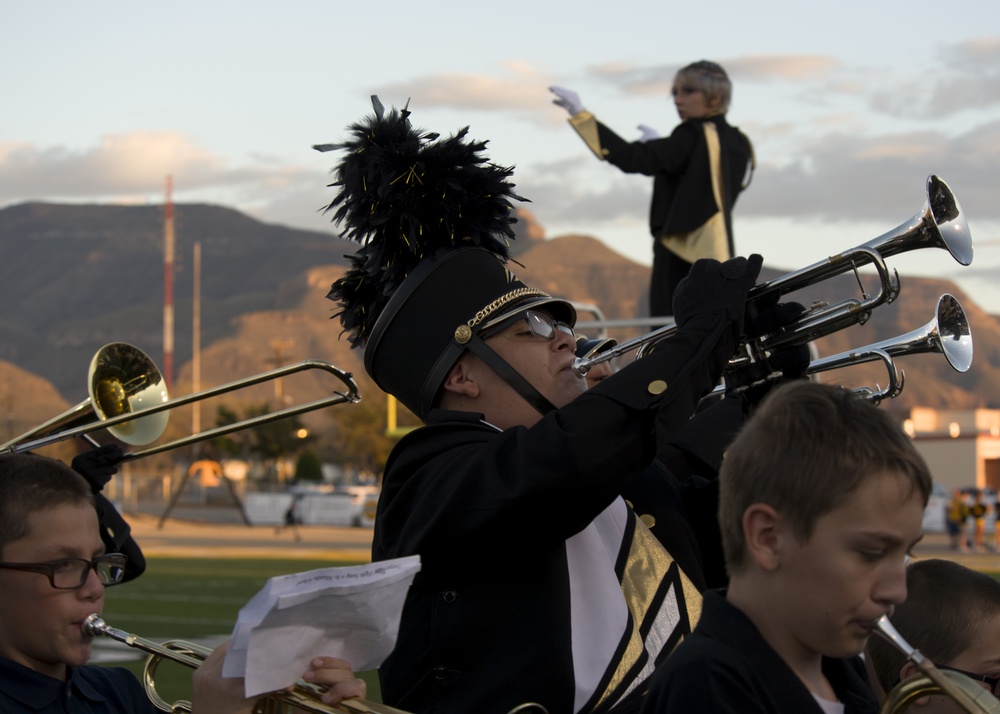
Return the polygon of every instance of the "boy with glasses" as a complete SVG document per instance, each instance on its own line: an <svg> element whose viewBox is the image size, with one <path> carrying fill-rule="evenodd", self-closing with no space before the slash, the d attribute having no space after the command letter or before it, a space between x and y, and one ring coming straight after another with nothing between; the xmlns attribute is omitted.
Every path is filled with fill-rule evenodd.
<svg viewBox="0 0 1000 714"><path fill-rule="evenodd" d="M5 714L87 713L136 714L157 712L134 676L127 669L88 666L92 642L80 628L88 614L102 612L105 587L121 582L126 566L126 555L105 552L90 484L79 474L59 461L32 454L0 454L0 710ZM194 714L233 714L250 712L255 701L243 699L243 680L220 677L225 646L218 648L193 675ZM335 678L356 681L342 663L323 658L315 663L318 683L333 684ZM363 695L363 690L349 681L339 686L337 695Z"/></svg>
<svg viewBox="0 0 1000 714"><path fill-rule="evenodd" d="M904 639L942 670L952 670L968 676L995 695L1000 695L1000 583L993 577L943 558L913 561L907 568L907 600L896 608L890 619ZM865 648L870 668L883 695L907 679L920 674L916 667L896 648L879 637L872 637ZM956 714L966 711L948 697L931 695L914 703L915 710L927 714Z"/></svg>

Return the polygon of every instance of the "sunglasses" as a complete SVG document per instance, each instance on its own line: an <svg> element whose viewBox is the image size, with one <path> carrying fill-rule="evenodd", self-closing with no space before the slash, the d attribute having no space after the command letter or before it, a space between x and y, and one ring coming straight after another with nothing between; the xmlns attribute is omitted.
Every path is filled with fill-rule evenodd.
<svg viewBox="0 0 1000 714"><path fill-rule="evenodd" d="M103 585L108 586L121 582L128 557L123 554L113 553L101 556L93 560L70 558L41 563L0 563L0 568L38 573L46 575L52 587L58 589L77 589L83 586L91 570L95 571Z"/></svg>

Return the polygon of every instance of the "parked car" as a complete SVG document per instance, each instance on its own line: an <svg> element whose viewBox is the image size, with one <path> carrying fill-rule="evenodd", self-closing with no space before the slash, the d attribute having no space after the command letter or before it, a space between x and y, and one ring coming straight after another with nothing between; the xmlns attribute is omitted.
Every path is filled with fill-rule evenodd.
<svg viewBox="0 0 1000 714"><path fill-rule="evenodd" d="M934 484L927 505L924 512L923 525L923 529L925 533L944 533L946 530L946 513L950 497L948 490L943 486L939 484Z"/></svg>

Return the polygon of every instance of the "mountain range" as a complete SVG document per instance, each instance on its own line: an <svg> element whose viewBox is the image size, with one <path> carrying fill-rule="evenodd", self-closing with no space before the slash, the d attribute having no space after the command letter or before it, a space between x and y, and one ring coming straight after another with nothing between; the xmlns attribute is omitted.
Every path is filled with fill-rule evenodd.
<svg viewBox="0 0 1000 714"><path fill-rule="evenodd" d="M92 357L108 342L128 342L140 348L162 367L164 336L164 211L162 206L66 205L34 202L0 208L0 306L0 415L6 415L7 433L18 433L87 398L87 371ZM341 338L334 304L324 299L331 283L342 273L357 245L340 239L332 225L329 234L261 223L235 210L217 205L177 204L175 210L173 395L224 384L300 360L324 359L353 374L363 395L376 389L365 377L359 354ZM947 409L1000 408L1000 324L950 282L929 277L903 276L899 299L875 310L867 324L850 327L814 342L818 355L835 354L918 330L933 320L938 296L950 292L960 301L971 324L976 349L973 367L962 375L951 369L940 354L900 357L906 376L904 392L888 407L902 411L916 405ZM526 283L578 303L596 305L608 321L645 317L649 268L623 257L592 236L568 235L548 238L530 213L521 208L512 250L514 272ZM300 384L290 378L248 389L245 400L310 400L331 387L323 375L305 375ZM858 295L857 279L850 273L809 285L783 298L808 305L818 301L838 302ZM825 378L851 386L886 384L885 368L875 363L830 372ZM196 267L199 273L198 291L201 355L197 385L194 379L192 358ZM765 266L762 281L779 275ZM644 330L614 333L620 340ZM861 271L867 286L873 276ZM195 243L201 258L195 265Z"/></svg>

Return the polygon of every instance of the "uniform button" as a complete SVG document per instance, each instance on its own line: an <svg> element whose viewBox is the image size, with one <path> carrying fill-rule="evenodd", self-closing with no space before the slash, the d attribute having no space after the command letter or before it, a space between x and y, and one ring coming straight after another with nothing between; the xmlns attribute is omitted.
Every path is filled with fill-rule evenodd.
<svg viewBox="0 0 1000 714"><path fill-rule="evenodd" d="M648 392L653 395L659 395L667 390L667 383L663 380L655 380L650 382L647 388Z"/></svg>
<svg viewBox="0 0 1000 714"><path fill-rule="evenodd" d="M441 593L442 600L447 603L454 603L457 599L457 592L453 590L446 590Z"/></svg>
<svg viewBox="0 0 1000 714"><path fill-rule="evenodd" d="M650 514L644 514L640 516L640 520L645 524L647 528L651 529L655 527L656 521L655 517Z"/></svg>
<svg viewBox="0 0 1000 714"><path fill-rule="evenodd" d="M448 676L448 668L439 665L434 667L432 671L435 679L440 680L446 679Z"/></svg>

